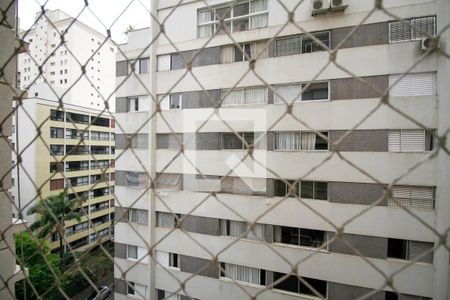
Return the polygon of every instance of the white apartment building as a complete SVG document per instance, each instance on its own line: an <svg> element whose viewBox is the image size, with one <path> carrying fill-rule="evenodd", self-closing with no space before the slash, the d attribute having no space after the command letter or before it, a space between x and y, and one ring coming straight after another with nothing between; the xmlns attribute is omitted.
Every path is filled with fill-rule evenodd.
<svg viewBox="0 0 450 300"><path fill-rule="evenodd" d="M30 44L28 53L19 55L18 74L20 88L28 91L30 97L42 97L42 86L51 86L51 97L45 98L62 98L65 103L77 105L95 109L103 109L107 100L110 112L114 111L114 101L108 101L114 91L114 75L115 45L109 38L90 27L59 10L46 10L43 16L40 11L36 15L37 20L33 28L21 33L22 39ZM39 67L42 67L42 75L39 77Z"/></svg>
<svg viewBox="0 0 450 300"><path fill-rule="evenodd" d="M161 27L153 22L152 28L129 32L128 43L120 46L124 54L117 54L116 81L116 151L115 299L263 299L267 300L320 299L449 299L449 254L438 235L446 237L450 226L449 177L450 165L447 154L441 150L432 158L426 159L436 148L437 140L449 127L449 60L435 52L425 56L422 41L441 32L450 22L450 3L445 0L382 1L385 10L405 21L400 22L381 10L374 10L374 1L347 0L335 6L328 1L320 1L326 6L315 8L312 1L304 1L289 15L297 26L289 24L286 9L276 0L210 1L192 1L182 4L171 1L152 1L152 11L164 25L165 32L149 46ZM335 65L317 41L333 49L338 48ZM448 30L440 36L440 48L448 50L450 34ZM232 39L220 29L219 15L225 15L225 25ZM386 101L405 115L380 102L380 95L386 92ZM247 146L254 143L253 159L249 158ZM289 11L298 1L283 1ZM386 188L391 185L393 194L386 194ZM332 151L338 147L341 157ZM152 117L159 105L162 110Z"/></svg>

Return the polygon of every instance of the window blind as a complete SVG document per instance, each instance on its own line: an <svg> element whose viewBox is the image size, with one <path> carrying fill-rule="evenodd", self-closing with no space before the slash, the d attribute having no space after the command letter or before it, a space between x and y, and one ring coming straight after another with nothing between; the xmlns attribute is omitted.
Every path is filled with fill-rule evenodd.
<svg viewBox="0 0 450 300"><path fill-rule="evenodd" d="M389 84L391 88L389 93L391 97L417 96L421 96L436 95L436 73L432 72L428 73L422 73L406 74L405 76L397 75L389 75Z"/></svg>

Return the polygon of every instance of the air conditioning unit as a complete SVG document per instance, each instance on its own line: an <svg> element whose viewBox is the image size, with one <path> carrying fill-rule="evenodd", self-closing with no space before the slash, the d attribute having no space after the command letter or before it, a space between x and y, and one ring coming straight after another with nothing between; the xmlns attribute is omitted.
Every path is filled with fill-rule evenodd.
<svg viewBox="0 0 450 300"><path fill-rule="evenodd" d="M345 0L331 0L331 11L344 11L348 6L347 1Z"/></svg>
<svg viewBox="0 0 450 300"><path fill-rule="evenodd" d="M329 12L330 8L330 1L328 0L311 0L311 12L312 16Z"/></svg>
<svg viewBox="0 0 450 300"><path fill-rule="evenodd" d="M429 51L433 51L437 49L439 45L438 40L437 38L430 37L421 40L421 48L422 52Z"/></svg>

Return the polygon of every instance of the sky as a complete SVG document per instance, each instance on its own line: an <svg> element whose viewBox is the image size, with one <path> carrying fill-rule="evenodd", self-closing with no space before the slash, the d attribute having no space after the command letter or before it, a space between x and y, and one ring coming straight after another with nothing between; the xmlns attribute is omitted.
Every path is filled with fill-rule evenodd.
<svg viewBox="0 0 450 300"><path fill-rule="evenodd" d="M83 10L85 6L85 0L19 0L18 14L20 19L20 29L26 30L34 24L36 12L41 12L41 6L45 4L45 9L55 10L59 9L74 17L80 15L77 19L89 26L106 35L106 28L110 28L113 40L118 43L126 42L125 30L130 24L136 29L150 26L150 18L149 9L151 0L88 0L88 6Z"/></svg>

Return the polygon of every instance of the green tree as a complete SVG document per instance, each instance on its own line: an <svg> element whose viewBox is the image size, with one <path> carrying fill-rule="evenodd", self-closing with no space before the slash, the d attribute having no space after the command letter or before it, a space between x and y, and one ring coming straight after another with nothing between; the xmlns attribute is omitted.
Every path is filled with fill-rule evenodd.
<svg viewBox="0 0 450 300"><path fill-rule="evenodd" d="M65 285L65 281L61 275L61 272L59 266L60 261L58 255L51 254L48 246L45 241L33 238L29 232L17 233L15 237L16 243L16 254L21 264L29 270L29 274L28 279L21 280L17 282L15 287L17 299L36 299L37 297L36 293L44 299L60 299L60 294L55 286L58 279L61 283L61 287Z"/></svg>
<svg viewBox="0 0 450 300"><path fill-rule="evenodd" d="M60 259L62 261L64 254L64 249L63 245L64 239L64 222L76 219L79 223L81 216L76 210L80 203L76 201L71 201L67 199L67 187L64 191L56 195L50 196L44 199L28 211L28 215L38 214L38 220L30 225L30 230L37 232L37 237L44 239L49 238L54 233L56 233L59 239L60 249L59 247Z"/></svg>

